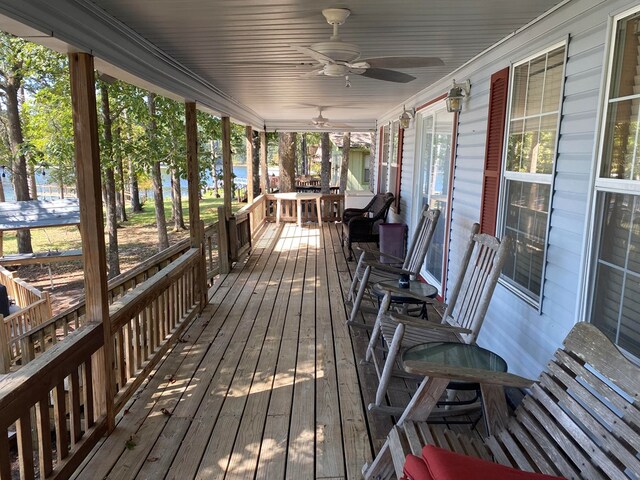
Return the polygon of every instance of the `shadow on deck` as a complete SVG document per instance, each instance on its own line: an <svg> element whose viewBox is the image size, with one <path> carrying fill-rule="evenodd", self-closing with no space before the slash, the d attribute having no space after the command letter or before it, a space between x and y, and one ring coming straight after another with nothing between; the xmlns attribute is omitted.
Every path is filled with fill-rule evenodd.
<svg viewBox="0 0 640 480"><path fill-rule="evenodd" d="M360 368L358 363L366 346L366 331L349 333L343 299L352 278L349 269L336 225L325 223L324 228L268 225L263 235L256 241L250 255L229 274L221 277L209 293L209 303L138 391L118 419L116 430L99 444L77 472L75 478L229 478L316 478L321 479L360 478L362 465L370 460L392 425L389 419L370 417L365 409L375 390L375 374L368 368Z"/></svg>

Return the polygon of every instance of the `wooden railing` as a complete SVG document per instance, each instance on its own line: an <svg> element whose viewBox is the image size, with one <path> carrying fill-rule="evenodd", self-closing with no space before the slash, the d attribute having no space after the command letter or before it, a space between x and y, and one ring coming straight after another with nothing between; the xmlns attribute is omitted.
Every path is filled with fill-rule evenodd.
<svg viewBox="0 0 640 480"><path fill-rule="evenodd" d="M196 275L202 258L200 250L192 247L188 252L115 302L110 306L110 318L115 347L114 355L116 376L117 396L115 400L116 411L119 411L145 378L169 346L168 340L181 332L184 327L198 312L199 299L197 295Z"/></svg>
<svg viewBox="0 0 640 480"><path fill-rule="evenodd" d="M88 323L26 365L19 371L4 377L0 385L0 479L35 478L37 465L40 478L67 478L84 459L106 430L106 416L95 414L105 392L92 390L93 378L104 371L96 372L92 357L104 346L103 324ZM122 409L127 401L160 360L172 342L198 312L199 300L195 283L203 256L199 249L190 248L177 259L113 302L109 310L111 332L114 364L113 374L117 392L114 401L114 415ZM13 461L10 452L10 440L14 433L18 449L17 461Z"/></svg>
<svg viewBox="0 0 640 480"><path fill-rule="evenodd" d="M328 222L334 222L341 221L344 208L344 195L338 194L324 194L321 198L322 220ZM282 205L282 210L280 220L286 222L297 222L297 211L296 200L281 199ZM265 210L265 219L271 221L276 221L277 196L271 194L266 195ZM315 202L311 201L306 201L302 203L302 217L301 219L303 223L308 221L315 222L317 218Z"/></svg>
<svg viewBox="0 0 640 480"><path fill-rule="evenodd" d="M10 356L9 363L15 367L18 360L24 365L53 346L59 341L83 325L86 312L86 306L84 300L53 317L49 315L48 319L26 331L21 332L5 344L10 345ZM151 257L132 269L110 280L108 284L108 300L111 305L151 277L168 266L191 248L188 238ZM219 274L217 243L217 235L218 227L217 222L205 228L205 260L207 268L207 282L210 287L213 283L213 279ZM0 339L0 353L2 353L2 345L6 343Z"/></svg>
<svg viewBox="0 0 640 480"><path fill-rule="evenodd" d="M250 204L237 211L227 222L219 222L219 253L221 269L220 272L227 273L230 269L231 262L235 261L251 247L253 237L257 235L266 222L265 207L267 195L260 195ZM218 214L219 218L224 218L224 207L218 207Z"/></svg>
<svg viewBox="0 0 640 480"><path fill-rule="evenodd" d="M52 315L50 296L48 292L42 292L23 280L15 276L15 272L11 272L0 266L0 283L6 286L9 297L14 301L19 309L4 318L0 314L0 373L8 373L11 367L21 355L21 337L34 328L49 320Z"/></svg>

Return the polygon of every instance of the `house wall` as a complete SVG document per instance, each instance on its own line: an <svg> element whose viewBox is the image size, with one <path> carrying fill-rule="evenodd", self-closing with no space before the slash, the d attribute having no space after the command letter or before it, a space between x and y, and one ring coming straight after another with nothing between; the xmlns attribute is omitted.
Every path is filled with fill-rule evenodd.
<svg viewBox="0 0 640 480"><path fill-rule="evenodd" d="M449 258L448 285L452 285L459 272L459 259L464 246L465 233L479 218L486 135L490 76L496 71L537 53L561 41L567 40L568 53L553 195L551 201L547 260L542 301L540 311L498 284L477 343L500 354L508 361L510 371L529 376L537 376L576 321L580 320L580 298L586 248L586 239L589 231L594 169L596 164L596 142L599 130L600 95L604 88L603 67L608 49L610 17L640 3L620 1L576 0L568 3L489 50L451 75L460 81L470 78L472 87L459 118L453 189ZM415 157L416 153L416 127L412 125L405 133L400 210L399 214L392 213L393 221L410 221L408 214L413 206L413 178L417 176ZM450 77L424 90L404 104L416 107L448 91L452 81ZM402 111L400 107L379 120L380 124L397 117Z"/></svg>

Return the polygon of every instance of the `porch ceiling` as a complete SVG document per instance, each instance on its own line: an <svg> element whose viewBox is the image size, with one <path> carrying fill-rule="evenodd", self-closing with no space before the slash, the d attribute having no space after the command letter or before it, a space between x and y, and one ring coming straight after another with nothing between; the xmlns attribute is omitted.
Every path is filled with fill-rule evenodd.
<svg viewBox="0 0 640 480"><path fill-rule="evenodd" d="M16 1L0 2L0 12L52 32L54 37L72 40L79 37L63 22L50 22L50 18L36 12L38 3L59 19L92 18L99 24L109 25L112 33L120 22L131 29L121 28L121 32L129 37L139 35L208 85L215 86L215 94L225 97L225 102L208 101L191 95L205 106L258 128L312 130L310 119L318 114L317 106L325 106L324 116L334 123L352 125L354 130L373 128L376 120L424 88L448 75L474 56L562 1L560 0L491 0L476 2L465 0L404 0L400 2L385 0L283 0L276 2L225 0L122 0L66 1L55 10L36 0L27 10ZM441 57L445 66L402 70L418 78L406 85L351 75L351 88L345 88L344 77L299 78L301 74L312 70L311 59L292 49L290 45L305 46L330 38L331 30L320 11L329 7L347 7L352 14L340 29L342 40L360 46L363 58L385 56L420 56ZM82 37L81 48L89 48L99 54L103 38ZM125 61L118 65L118 55L106 55L108 61L127 71ZM158 83L138 70L135 75L151 83ZM170 81L160 86L171 91Z"/></svg>

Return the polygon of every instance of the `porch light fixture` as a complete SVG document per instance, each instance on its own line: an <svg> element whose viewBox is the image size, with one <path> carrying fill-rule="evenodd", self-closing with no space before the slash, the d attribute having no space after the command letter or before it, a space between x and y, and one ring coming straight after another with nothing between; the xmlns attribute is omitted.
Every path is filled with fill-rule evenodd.
<svg viewBox="0 0 640 480"><path fill-rule="evenodd" d="M408 110L403 106L403 113L400 115L399 120L400 127L403 129L407 129L410 125L411 120L413 119L415 115L415 111L414 109Z"/></svg>
<svg viewBox="0 0 640 480"><path fill-rule="evenodd" d="M462 100L470 95L470 80L468 79L463 83L457 83L453 79L453 85L448 94L446 100L446 108L449 113L459 113L462 109Z"/></svg>

